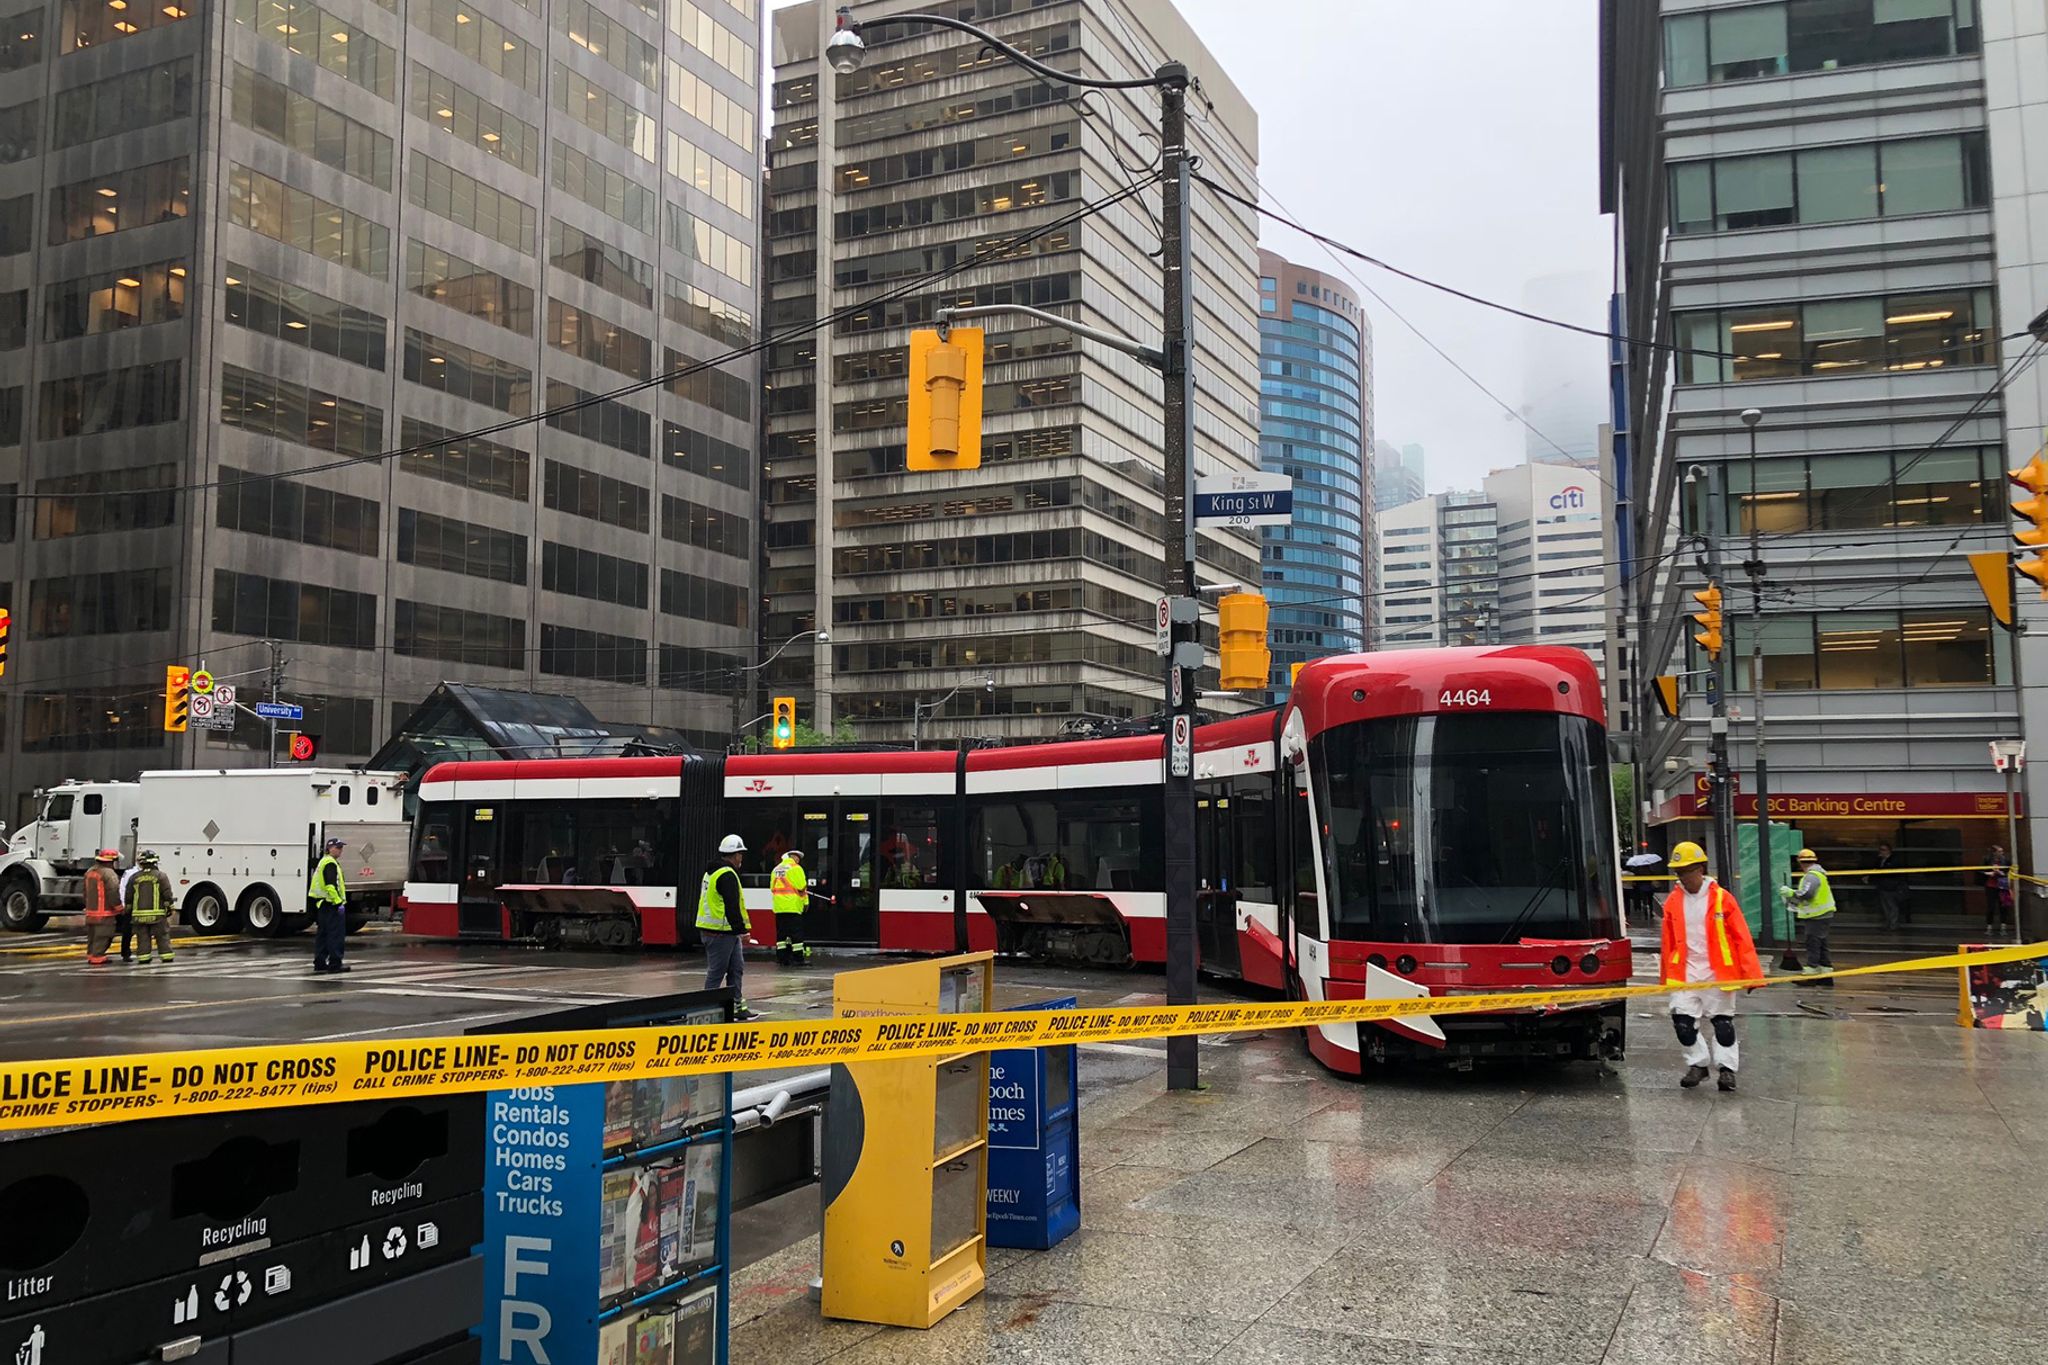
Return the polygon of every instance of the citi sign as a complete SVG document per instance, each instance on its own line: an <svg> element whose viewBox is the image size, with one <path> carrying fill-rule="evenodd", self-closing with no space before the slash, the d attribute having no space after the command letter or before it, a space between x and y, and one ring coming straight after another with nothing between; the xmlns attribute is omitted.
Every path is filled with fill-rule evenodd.
<svg viewBox="0 0 2048 1365"><path fill-rule="evenodd" d="M1555 510L1562 510L1583 508L1586 504L1585 489L1581 486L1573 485L1563 489L1549 498L1549 506Z"/></svg>

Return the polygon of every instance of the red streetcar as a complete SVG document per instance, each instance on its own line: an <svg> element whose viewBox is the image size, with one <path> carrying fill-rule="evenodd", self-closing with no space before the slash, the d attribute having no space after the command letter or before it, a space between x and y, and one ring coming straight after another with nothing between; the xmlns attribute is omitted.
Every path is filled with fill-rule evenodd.
<svg viewBox="0 0 2048 1365"><path fill-rule="evenodd" d="M692 942L697 882L722 834L738 832L751 851L742 875L756 945L776 942L767 873L786 848L801 848L813 894L806 939L917 953L989 948L1096 966L1161 965L1166 943L1159 798L1164 741L1158 735L941 752L788 752L720 757L554 759L440 764L423 776L405 908L410 932L452 938L635 946ZM1436 994L1624 983L1630 974L1597 674L1583 652L1550 646L1400 651L1323 659L1304 666L1286 705L1197 728L1198 930L1204 971L1310 1000L1427 990ZM1624 1018L1620 1005L1445 1018L1441 1040L1401 1025L1336 1025L1309 1030L1310 1051L1331 1068L1357 1074L1365 1060L1427 1050L1453 1056L1619 1056Z"/></svg>

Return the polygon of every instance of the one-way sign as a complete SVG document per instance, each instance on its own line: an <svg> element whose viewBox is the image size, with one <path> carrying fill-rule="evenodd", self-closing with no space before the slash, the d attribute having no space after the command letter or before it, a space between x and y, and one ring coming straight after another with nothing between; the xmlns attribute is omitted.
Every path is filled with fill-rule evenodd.
<svg viewBox="0 0 2048 1365"><path fill-rule="evenodd" d="M299 721L304 718L303 707L297 704L262 701L254 703L252 710L258 717L277 720Z"/></svg>

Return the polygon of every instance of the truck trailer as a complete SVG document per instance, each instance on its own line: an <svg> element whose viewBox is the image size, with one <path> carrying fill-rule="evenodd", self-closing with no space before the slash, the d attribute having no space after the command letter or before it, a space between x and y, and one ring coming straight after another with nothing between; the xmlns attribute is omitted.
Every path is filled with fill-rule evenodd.
<svg viewBox="0 0 2048 1365"><path fill-rule="evenodd" d="M281 768L146 772L133 782L66 782L38 793L38 818L13 833L0 860L0 928L23 932L42 929L52 917L83 914L81 876L101 849L115 849L125 868L143 851L155 851L174 889L180 918L199 932L282 935L309 925L307 888L327 837L346 840L342 863L352 927L390 903L405 881L410 839L402 774L326 768Z"/></svg>

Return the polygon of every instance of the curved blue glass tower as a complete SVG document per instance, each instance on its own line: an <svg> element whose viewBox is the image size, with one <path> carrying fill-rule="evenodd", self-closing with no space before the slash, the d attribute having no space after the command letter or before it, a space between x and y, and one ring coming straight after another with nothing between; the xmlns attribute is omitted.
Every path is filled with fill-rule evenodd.
<svg viewBox="0 0 2048 1365"><path fill-rule="evenodd" d="M1262 250L1260 290L1262 466L1293 478L1293 523L1264 529L1262 541L1263 590L1269 601L1273 692L1284 696L1293 663L1368 647L1374 630L1365 566L1372 561L1371 336L1369 319L1346 284Z"/></svg>

